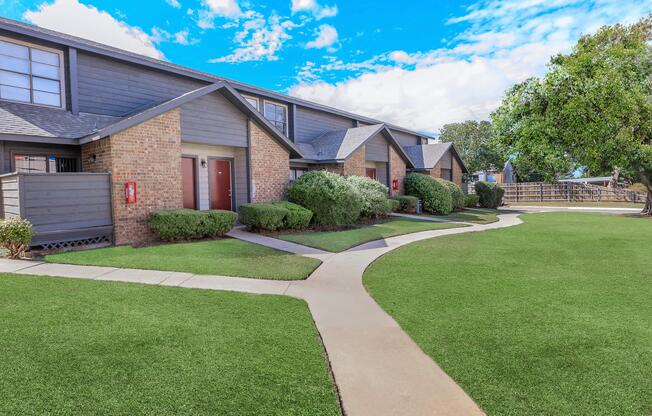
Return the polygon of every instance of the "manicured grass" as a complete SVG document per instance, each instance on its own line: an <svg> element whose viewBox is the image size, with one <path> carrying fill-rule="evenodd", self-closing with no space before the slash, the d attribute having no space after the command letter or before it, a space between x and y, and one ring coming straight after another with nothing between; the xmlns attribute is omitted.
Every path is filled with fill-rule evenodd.
<svg viewBox="0 0 652 416"><path fill-rule="evenodd" d="M456 221L480 224L487 224L492 223L498 221L497 210L487 209L465 209L464 211L451 213L451 214L442 216L438 216L432 215L432 217L437 218L443 219L451 221Z"/></svg>
<svg viewBox="0 0 652 416"><path fill-rule="evenodd" d="M305 279L320 264L319 260L291 254L235 239L217 240L191 243L169 244L139 248L124 246L61 253L45 256L47 262L74 264L173 271L215 275L236 276L255 278L287 280Z"/></svg>
<svg viewBox="0 0 652 416"><path fill-rule="evenodd" d="M640 203L620 202L568 202L560 201L558 202L521 202L508 204L513 207L524 206L538 206L561 207L585 207L608 208L637 208L642 210L644 204Z"/></svg>
<svg viewBox="0 0 652 416"><path fill-rule="evenodd" d="M431 239L404 247L381 258L365 273L365 284L372 295L431 357L468 392L489 415L650 415L652 411L652 263L651 247L652 222L641 219L587 213L549 213L524 215L525 224L510 228Z"/></svg>
<svg viewBox="0 0 652 416"><path fill-rule="evenodd" d="M340 252L352 247L371 241L394 236L426 230L441 229L458 227L461 225L404 219L393 219L383 223L341 231L320 232L312 231L308 232L282 235L278 236L280 239L333 252Z"/></svg>
<svg viewBox="0 0 652 416"><path fill-rule="evenodd" d="M80 414L139 415L339 415L338 404L318 335L305 303L292 298L136 285L131 284L22 276L0 274L0 392L0 414L76 415Z"/></svg>

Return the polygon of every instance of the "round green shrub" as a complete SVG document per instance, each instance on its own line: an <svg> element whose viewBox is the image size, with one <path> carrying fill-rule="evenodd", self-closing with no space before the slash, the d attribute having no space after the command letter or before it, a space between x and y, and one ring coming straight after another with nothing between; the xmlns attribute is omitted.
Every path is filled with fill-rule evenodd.
<svg viewBox="0 0 652 416"><path fill-rule="evenodd" d="M246 204L242 204L239 209L239 221L250 229L255 231L260 230L275 231L283 228L283 223L284 219L288 213L288 210L281 206L275 205L271 203L250 203Z"/></svg>
<svg viewBox="0 0 652 416"><path fill-rule="evenodd" d="M365 218L377 218L386 215L388 212L389 207L387 202L388 188L381 183L373 179L367 177L355 176L349 176L345 179L356 188L362 197L362 201L361 216Z"/></svg>
<svg viewBox="0 0 652 416"><path fill-rule="evenodd" d="M470 208L477 207L479 203L479 196L474 194L469 194L471 195L466 195L464 199L464 206Z"/></svg>
<svg viewBox="0 0 652 416"><path fill-rule="evenodd" d="M32 224L27 220L17 216L1 220L0 221L0 246L6 249L10 258L14 259L24 257L26 251L29 247L34 234Z"/></svg>
<svg viewBox="0 0 652 416"><path fill-rule="evenodd" d="M305 174L295 181L290 188L288 193L290 202L298 204L313 212L312 222L317 225L334 226L355 224L359 218L362 207L362 197L356 188L342 176L325 171L313 171Z"/></svg>
<svg viewBox="0 0 652 416"><path fill-rule="evenodd" d="M416 213L416 210L419 198L411 195L401 195L390 198L398 203L398 207L394 211L409 213Z"/></svg>
<svg viewBox="0 0 652 416"><path fill-rule="evenodd" d="M391 199L387 199L387 204L388 206L387 211L390 212L398 212L401 204L399 200L390 198Z"/></svg>
<svg viewBox="0 0 652 416"><path fill-rule="evenodd" d="M481 207L495 209L502 205L502 201L504 194L504 189L498 185L494 183L484 182L475 182L475 191L479 198L479 202Z"/></svg>
<svg viewBox="0 0 652 416"><path fill-rule="evenodd" d="M416 173L412 173L406 176L404 184L406 193L409 195L415 196L423 201L424 210L430 213L445 215L451 213L453 209L451 192L447 187L428 175Z"/></svg>
<svg viewBox="0 0 652 416"><path fill-rule="evenodd" d="M272 202L272 204L283 208L287 211L283 221L283 229L303 229L308 227L313 216L312 211L292 202L284 201Z"/></svg>
<svg viewBox="0 0 652 416"><path fill-rule="evenodd" d="M447 187L451 194L452 204L452 210L457 211L464 209L464 194L460 187L456 184L454 182L438 178L435 179L442 184Z"/></svg>

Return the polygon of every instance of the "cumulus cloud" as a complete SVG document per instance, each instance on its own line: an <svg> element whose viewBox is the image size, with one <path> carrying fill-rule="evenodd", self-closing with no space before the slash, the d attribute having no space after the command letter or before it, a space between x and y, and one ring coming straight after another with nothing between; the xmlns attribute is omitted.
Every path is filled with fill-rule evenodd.
<svg viewBox="0 0 652 416"><path fill-rule="evenodd" d="M306 12L310 13L318 20L325 18L333 17L337 15L338 9L336 5L330 6L323 6L319 4L317 0L291 0L291 9L292 13Z"/></svg>
<svg viewBox="0 0 652 416"><path fill-rule="evenodd" d="M332 50L333 45L338 41L338 33L335 27L327 24L322 24L316 31L316 38L306 44L306 47L309 48L319 49L328 48Z"/></svg>
<svg viewBox="0 0 652 416"><path fill-rule="evenodd" d="M167 4L168 4L174 8L178 8L177 9L181 8L181 3L177 0L165 0Z"/></svg>
<svg viewBox="0 0 652 416"><path fill-rule="evenodd" d="M43 3L35 10L31 10L24 13L23 18L28 21L39 26L53 30L59 31L130 51L159 59L165 59L164 54L155 46L155 38L138 27L128 25L123 21L117 19L107 12L92 6L83 4L76 0L55 0L51 3Z"/></svg>
<svg viewBox="0 0 652 416"><path fill-rule="evenodd" d="M426 51L389 51L361 62L345 62L336 58L326 58L324 63L310 61L299 70L297 84L290 89L290 94L389 121L418 130L434 132L440 129L443 124L471 119L486 119L498 105L506 88L531 76L544 74L550 56L560 52L567 52L582 34L593 32L603 25L619 22L630 23L652 12L652 3L616 0L488 0L471 5L463 16L451 18L447 23L452 25L464 22L466 26L445 48ZM327 82L323 79L335 71L343 71L348 79L338 82Z"/></svg>

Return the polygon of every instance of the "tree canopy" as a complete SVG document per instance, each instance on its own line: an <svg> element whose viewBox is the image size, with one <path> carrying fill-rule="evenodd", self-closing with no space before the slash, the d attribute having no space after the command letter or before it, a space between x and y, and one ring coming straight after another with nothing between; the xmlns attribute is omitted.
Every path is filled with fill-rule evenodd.
<svg viewBox="0 0 652 416"><path fill-rule="evenodd" d="M472 172L496 169L502 169L506 159L499 152L493 142L493 133L491 123L487 121L466 121L459 123L453 123L444 125L441 131L440 140L444 142L452 142L455 146L469 171Z"/></svg>
<svg viewBox="0 0 652 416"><path fill-rule="evenodd" d="M556 56L551 59L548 72L543 78L532 78L509 89L501 105L492 115L496 140L513 154L526 158L549 179L571 168L584 167L593 172L610 172L617 168L626 178L644 183L648 190L648 200L644 213L652 214L652 15L632 25L603 26L596 34L582 36L570 54Z"/></svg>

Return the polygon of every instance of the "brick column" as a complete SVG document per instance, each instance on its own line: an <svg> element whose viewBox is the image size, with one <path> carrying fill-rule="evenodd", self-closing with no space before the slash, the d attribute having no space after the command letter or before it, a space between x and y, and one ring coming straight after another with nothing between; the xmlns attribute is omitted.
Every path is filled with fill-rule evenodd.
<svg viewBox="0 0 652 416"><path fill-rule="evenodd" d="M343 175L348 176L366 176L366 163L365 165L366 157L365 146L363 146L355 152L346 159L343 165Z"/></svg>
<svg viewBox="0 0 652 416"><path fill-rule="evenodd" d="M404 161L401 157L395 150L392 146L389 147L390 167L390 196L402 195L404 192L404 179L406 175L406 165ZM395 190L391 189L393 180L398 180L399 184L399 189Z"/></svg>
<svg viewBox="0 0 652 416"><path fill-rule="evenodd" d="M250 160L251 182L252 187L251 192L253 202L262 202L282 200L285 196L289 179L289 171L290 167L289 158L289 151L282 147L278 142L273 139L255 123L250 121L249 123L250 141Z"/></svg>
<svg viewBox="0 0 652 416"><path fill-rule="evenodd" d="M463 172L461 166L455 157L454 159L453 157L453 168L452 172L453 178L453 182L457 184L457 185L461 187L462 186Z"/></svg>
<svg viewBox="0 0 652 416"><path fill-rule="evenodd" d="M155 241L155 236L149 229L147 223L151 211L182 208L180 121L179 109L175 109L104 139L94 142L82 145L82 170L89 172L110 172L112 176L112 194L114 233L114 241L116 245L129 244L137 245ZM126 204L124 198L124 183L128 181L135 181L137 185L137 202L133 204Z"/></svg>

